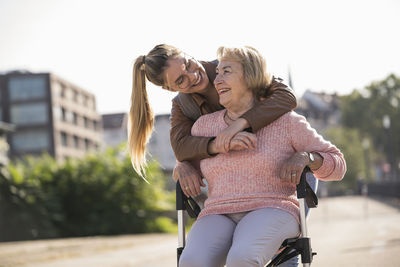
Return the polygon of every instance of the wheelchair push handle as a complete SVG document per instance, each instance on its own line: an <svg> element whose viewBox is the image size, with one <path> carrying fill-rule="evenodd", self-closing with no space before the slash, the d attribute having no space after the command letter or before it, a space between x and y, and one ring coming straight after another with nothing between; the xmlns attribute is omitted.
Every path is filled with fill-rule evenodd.
<svg viewBox="0 0 400 267"><path fill-rule="evenodd" d="M307 183L306 176L308 172L311 172L310 168L307 166L306 166L303 171L301 175L300 181L298 185L297 183L297 197L298 199L307 197L306 196L306 187Z"/></svg>
<svg viewBox="0 0 400 267"><path fill-rule="evenodd" d="M180 184L179 179L176 183L176 210L185 210L184 199L185 201L184 197L185 197Z"/></svg>
<svg viewBox="0 0 400 267"><path fill-rule="evenodd" d="M177 180L176 187L176 210L178 211L182 211L186 210L189 216L193 218L197 218L201 210L199 205L190 197L188 197L184 194L180 184Z"/></svg>
<svg viewBox="0 0 400 267"><path fill-rule="evenodd" d="M315 193L311 187L308 183L306 177L307 177L307 173L312 173L311 169L307 166L308 167L305 167L301 175L300 181L297 185L297 197L299 200L304 198L309 208L313 208L317 207L318 203L318 199Z"/></svg>

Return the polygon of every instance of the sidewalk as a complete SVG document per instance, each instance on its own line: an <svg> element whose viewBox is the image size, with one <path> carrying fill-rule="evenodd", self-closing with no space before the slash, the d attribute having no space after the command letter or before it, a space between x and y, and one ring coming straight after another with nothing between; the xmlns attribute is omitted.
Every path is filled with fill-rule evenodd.
<svg viewBox="0 0 400 267"><path fill-rule="evenodd" d="M389 267L400 266L400 207L398 200L390 199L385 199L385 201L361 197L340 197L334 198L322 199L318 208L312 211L309 226L309 231L312 238L312 243L313 249L319 253L314 259L312 266L328 267L332 266L347 266L351 267L356 266L362 267L369 266Z"/></svg>
<svg viewBox="0 0 400 267"><path fill-rule="evenodd" d="M389 205L380 201L356 196L320 199L319 207L312 210L308 225L309 232L312 238L312 248L319 254L314 257L313 267L347 266L352 267L357 266L362 267L375 266L386 267L400 266L400 215L398 201L391 201ZM98 237L4 243L0 243L0 266L57 267L83 266L87 267L114 266L176 266L176 257L177 235L165 234L149 234L147 235L132 235L113 237Z"/></svg>

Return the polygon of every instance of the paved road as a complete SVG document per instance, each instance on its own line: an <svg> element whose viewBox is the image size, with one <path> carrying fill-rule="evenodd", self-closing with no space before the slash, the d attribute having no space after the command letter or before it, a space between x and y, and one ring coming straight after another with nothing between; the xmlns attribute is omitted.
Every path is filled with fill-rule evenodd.
<svg viewBox="0 0 400 267"><path fill-rule="evenodd" d="M397 208L376 200L359 197L340 197L334 198L321 199L319 207L312 211L308 226L312 241L313 249L319 253L314 259L313 267L347 266L352 267L384 266L391 267L400 266L400 206L398 202L392 202ZM0 266L57 267L83 266L87 267L110 266L114 267L133 266L176 266L176 250L177 235L153 234L151 235L138 235L111 237L76 238L46 241L0 243Z"/></svg>
<svg viewBox="0 0 400 267"><path fill-rule="evenodd" d="M359 197L341 197L322 200L320 206L316 209L312 211L309 226L309 231L312 238L312 244L313 248L318 254L314 259L312 266L317 267L344 266L355 267L353 266L361 267L368 266L381 267L385 266L390 267L400 266L400 211L398 202L391 202L397 207L393 207L371 199L366 199Z"/></svg>

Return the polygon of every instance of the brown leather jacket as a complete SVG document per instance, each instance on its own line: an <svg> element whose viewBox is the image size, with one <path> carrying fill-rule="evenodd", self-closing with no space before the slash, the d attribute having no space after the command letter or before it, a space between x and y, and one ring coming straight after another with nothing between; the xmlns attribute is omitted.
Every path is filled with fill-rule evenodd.
<svg viewBox="0 0 400 267"><path fill-rule="evenodd" d="M181 105L185 105L185 100L179 99L175 97L172 102L170 138L172 147L178 161L198 160L211 157L207 150L208 144L214 137L199 137L191 136L191 128L195 121L184 115ZM273 78L270 87L269 92L265 99L257 102L253 108L241 116L248 121L252 132L255 132L269 124L284 114L296 108L296 99L292 91L289 87L282 83L280 79ZM224 108L221 106L215 107L206 102L205 98L199 94L188 94L192 98L191 102L196 104L199 110L199 114L204 115ZM211 62L201 62L205 68L211 84L215 78L216 61Z"/></svg>

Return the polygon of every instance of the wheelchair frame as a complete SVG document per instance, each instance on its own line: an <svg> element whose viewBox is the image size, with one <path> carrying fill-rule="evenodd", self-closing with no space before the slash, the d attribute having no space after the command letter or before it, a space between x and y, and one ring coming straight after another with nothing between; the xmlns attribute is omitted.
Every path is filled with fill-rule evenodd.
<svg viewBox="0 0 400 267"><path fill-rule="evenodd" d="M318 199L314 192L307 182L306 179L306 174L311 171L307 166L303 171L301 177L300 182L297 186L297 197L299 202L301 235L297 238L285 239L281 246L280 253L273 258L265 267L275 267L300 254L303 266L304 267L309 267L312 261L313 257L316 253L312 251L311 244L311 239L309 238L306 220L306 205L310 208L315 208L318 204ZM179 182L176 183L176 205L178 224L178 237L177 260L177 266L179 267L179 259L185 246L185 218L184 211L186 210L189 216L196 219L201 210L199 206L190 196L189 198L184 195Z"/></svg>

